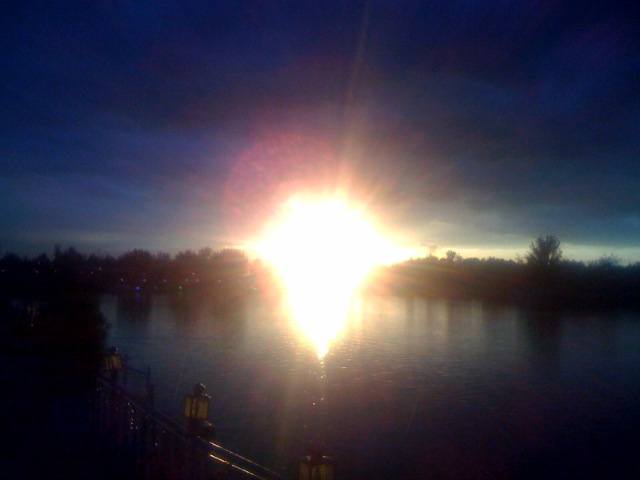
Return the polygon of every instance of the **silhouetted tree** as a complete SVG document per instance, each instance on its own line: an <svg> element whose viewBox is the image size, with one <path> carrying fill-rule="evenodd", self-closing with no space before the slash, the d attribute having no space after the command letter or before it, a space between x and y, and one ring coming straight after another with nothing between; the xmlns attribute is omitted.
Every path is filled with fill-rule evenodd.
<svg viewBox="0 0 640 480"><path fill-rule="evenodd" d="M596 260L589 263L589 266L594 268L601 269L612 269L616 267L619 267L621 263L620 258L613 254L605 255Z"/></svg>
<svg viewBox="0 0 640 480"><path fill-rule="evenodd" d="M249 262L245 253L241 250L230 248L226 248L214 253L211 257L212 264L216 277L221 280L227 281L239 279L248 274Z"/></svg>
<svg viewBox="0 0 640 480"><path fill-rule="evenodd" d="M446 253L446 261L450 263L452 263L456 261L460 261L463 259L462 258L458 253L453 250L448 250Z"/></svg>
<svg viewBox="0 0 640 480"><path fill-rule="evenodd" d="M530 244L529 251L525 257L527 264L534 266L538 266L545 267L557 265L562 260L562 252L559 239L555 236L551 235L547 235L546 237L539 236Z"/></svg>
<svg viewBox="0 0 640 480"><path fill-rule="evenodd" d="M212 249L209 247L203 247L205 248L201 248L198 252L198 257L199 257L205 261L209 260L211 257L213 253Z"/></svg>

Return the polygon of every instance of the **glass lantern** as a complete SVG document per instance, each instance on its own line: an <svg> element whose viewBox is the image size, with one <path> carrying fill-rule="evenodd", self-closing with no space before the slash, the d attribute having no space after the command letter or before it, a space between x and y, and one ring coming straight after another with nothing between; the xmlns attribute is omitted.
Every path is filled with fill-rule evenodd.
<svg viewBox="0 0 640 480"><path fill-rule="evenodd" d="M105 358L105 370L110 372L112 379L117 378L119 372L123 367L123 358L117 347L113 347L109 349L109 350Z"/></svg>
<svg viewBox="0 0 640 480"><path fill-rule="evenodd" d="M301 458L299 465L299 480L334 480L335 476L335 465L331 457L319 454L311 454Z"/></svg>
<svg viewBox="0 0 640 480"><path fill-rule="evenodd" d="M208 413L210 400L210 396L204 393L206 387L201 383L200 383L193 387L193 394L185 396L185 415L190 425L196 424L197 425L208 418Z"/></svg>

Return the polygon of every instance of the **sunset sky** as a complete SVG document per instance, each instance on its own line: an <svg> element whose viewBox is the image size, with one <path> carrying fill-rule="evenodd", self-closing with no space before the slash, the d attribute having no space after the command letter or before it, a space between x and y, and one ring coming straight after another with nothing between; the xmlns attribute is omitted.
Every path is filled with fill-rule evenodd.
<svg viewBox="0 0 640 480"><path fill-rule="evenodd" d="M52 252L55 243L85 252L119 253L135 248L173 253L189 248L232 246L251 249L277 220L283 205L292 195L339 196L370 219L377 230L418 257L453 249L465 256L515 258L538 235L554 234L561 239L566 257L583 261L614 253L626 263L640 261L640 10L635 2L425 1L148 1L87 0L51 2L9 1L0 6L0 251L30 255Z"/></svg>

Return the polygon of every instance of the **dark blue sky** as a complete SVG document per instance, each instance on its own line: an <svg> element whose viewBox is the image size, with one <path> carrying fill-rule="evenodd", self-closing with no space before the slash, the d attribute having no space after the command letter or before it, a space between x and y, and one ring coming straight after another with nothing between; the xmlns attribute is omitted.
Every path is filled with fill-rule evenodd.
<svg viewBox="0 0 640 480"><path fill-rule="evenodd" d="M8 2L0 5L0 248L28 255L52 251L54 244L72 245L81 250L117 253L134 248L169 251L228 246L250 247L283 198L295 191L342 190L364 208L393 239L423 255L430 245L472 256L514 257L538 234L555 234L563 241L566 257L583 260L614 252L626 261L640 261L640 8L631 2L379 1L364 2L114 1Z"/></svg>

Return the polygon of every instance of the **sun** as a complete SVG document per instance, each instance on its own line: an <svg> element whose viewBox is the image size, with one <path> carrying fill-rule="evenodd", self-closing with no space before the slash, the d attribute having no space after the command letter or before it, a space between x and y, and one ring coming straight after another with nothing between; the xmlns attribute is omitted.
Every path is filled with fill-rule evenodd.
<svg viewBox="0 0 640 480"><path fill-rule="evenodd" d="M373 225L360 210L351 207L339 198L328 198L308 202L294 196L289 202L282 218L258 247L259 254L276 268L286 286L289 303L293 314L302 329L316 345L320 355L324 354L330 341L335 335L345 320L353 292L374 265L383 262L390 249L390 244L374 229Z"/></svg>

